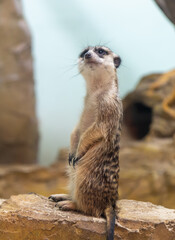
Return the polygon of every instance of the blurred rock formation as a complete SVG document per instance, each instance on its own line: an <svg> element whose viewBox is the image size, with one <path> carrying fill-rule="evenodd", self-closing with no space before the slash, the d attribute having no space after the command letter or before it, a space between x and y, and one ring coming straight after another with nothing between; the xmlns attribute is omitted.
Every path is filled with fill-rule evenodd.
<svg viewBox="0 0 175 240"><path fill-rule="evenodd" d="M130 133L131 138L138 140L142 139L147 136L164 137L168 137L172 138L175 133L175 70L173 70L164 74L155 74L149 75L141 79L135 90L127 95L123 100L124 108L124 126L127 127L127 134Z"/></svg>
<svg viewBox="0 0 175 240"><path fill-rule="evenodd" d="M175 70L173 70L163 74L154 74L143 77L134 90L125 97L123 101L124 109L124 122L122 138L122 145L120 153L120 163L121 167L120 178L120 197L125 198L134 199L146 201L150 201L154 203L175 208L175 196L174 192L175 186L175 123Z"/></svg>
<svg viewBox="0 0 175 240"><path fill-rule="evenodd" d="M37 156L38 134L37 122L35 110L35 98L34 87L33 72L31 52L31 42L30 35L27 24L22 15L20 0L0 0L0 163L32 163L36 162Z"/></svg>
<svg viewBox="0 0 175 240"><path fill-rule="evenodd" d="M35 165L26 165L28 164L22 165L0 165L0 198L9 198L13 194L18 194L22 193L35 192L43 195L48 196L54 193L67 193L67 185L68 181L66 173L66 165L67 161L65 160L64 165L59 163L52 165L54 166L46 167Z"/></svg>

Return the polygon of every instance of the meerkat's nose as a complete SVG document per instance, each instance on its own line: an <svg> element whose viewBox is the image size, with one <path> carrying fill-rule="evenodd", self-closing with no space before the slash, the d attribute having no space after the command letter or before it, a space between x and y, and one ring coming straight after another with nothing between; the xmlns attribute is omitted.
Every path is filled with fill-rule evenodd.
<svg viewBox="0 0 175 240"><path fill-rule="evenodd" d="M84 56L85 59L88 59L92 57L92 56L90 52L87 52Z"/></svg>

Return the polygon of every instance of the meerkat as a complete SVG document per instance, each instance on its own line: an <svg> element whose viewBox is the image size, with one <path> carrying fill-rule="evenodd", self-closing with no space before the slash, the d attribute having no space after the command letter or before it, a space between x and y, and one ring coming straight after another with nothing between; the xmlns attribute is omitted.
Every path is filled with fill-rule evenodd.
<svg viewBox="0 0 175 240"><path fill-rule="evenodd" d="M116 213L116 201L118 197L119 163L119 148L121 129L123 111L122 110L122 103L118 94L118 81L116 71L121 62L120 57L112 52L109 48L102 46L96 46L94 47L89 47L82 51L79 57L79 70L85 80L87 93L85 98L83 111L78 124L71 135L69 161L70 190L69 195L63 194L58 194L52 195L48 198L55 201L60 209L65 211L74 210L80 211L88 215L98 217L105 216L107 220L107 240L114 240L114 232Z"/></svg>

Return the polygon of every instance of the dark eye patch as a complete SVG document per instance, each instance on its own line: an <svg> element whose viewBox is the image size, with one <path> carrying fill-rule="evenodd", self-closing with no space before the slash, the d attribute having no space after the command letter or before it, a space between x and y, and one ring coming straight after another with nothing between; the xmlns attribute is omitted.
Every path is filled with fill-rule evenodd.
<svg viewBox="0 0 175 240"><path fill-rule="evenodd" d="M121 63L121 58L119 57L115 57L114 60L114 64L117 69L120 65Z"/></svg>
<svg viewBox="0 0 175 240"><path fill-rule="evenodd" d="M99 57L103 57L104 55L108 55L108 52L102 48L99 48L95 49L96 54L97 53Z"/></svg>
<svg viewBox="0 0 175 240"><path fill-rule="evenodd" d="M80 58L84 58L84 56L89 50L89 48L84 49L82 52L81 52L79 56Z"/></svg>

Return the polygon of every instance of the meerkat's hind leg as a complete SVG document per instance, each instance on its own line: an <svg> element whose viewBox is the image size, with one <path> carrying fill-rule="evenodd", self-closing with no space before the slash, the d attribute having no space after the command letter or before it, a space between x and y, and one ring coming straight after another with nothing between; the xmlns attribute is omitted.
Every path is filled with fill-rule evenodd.
<svg viewBox="0 0 175 240"><path fill-rule="evenodd" d="M54 202L58 202L62 201L69 200L71 199L69 195L67 194L54 194L48 197L50 198L47 199L54 201Z"/></svg>
<svg viewBox="0 0 175 240"><path fill-rule="evenodd" d="M77 211L76 205L73 201L69 200L65 200L67 201L62 201L57 203L56 206L59 207L60 210L67 211Z"/></svg>

